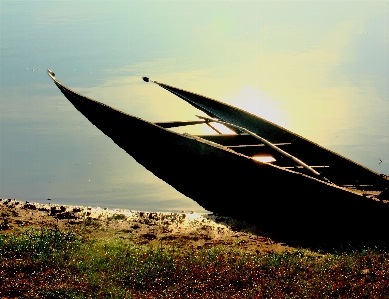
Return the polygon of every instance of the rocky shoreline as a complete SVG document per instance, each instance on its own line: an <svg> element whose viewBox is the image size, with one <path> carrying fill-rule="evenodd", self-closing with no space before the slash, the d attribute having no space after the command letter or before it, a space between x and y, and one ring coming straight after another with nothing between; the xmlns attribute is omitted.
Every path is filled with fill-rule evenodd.
<svg viewBox="0 0 389 299"><path fill-rule="evenodd" d="M60 205L50 203L44 204L29 202L24 202L13 199L0 199L0 234L16 233L28 227L43 227L78 230L96 238L116 237L130 240L137 244L162 245L172 245L180 247L190 247L198 249L221 245L225 245L253 252L277 252L294 249L284 244L276 242L261 233L260 229L246 222L226 217L219 216L212 214L200 214L192 212L173 213L153 212L146 212L130 210L80 206Z"/></svg>

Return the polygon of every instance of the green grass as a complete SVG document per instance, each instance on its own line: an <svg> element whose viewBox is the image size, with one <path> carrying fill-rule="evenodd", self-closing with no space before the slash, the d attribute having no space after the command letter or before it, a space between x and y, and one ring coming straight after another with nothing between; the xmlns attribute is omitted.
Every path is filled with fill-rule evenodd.
<svg viewBox="0 0 389 299"><path fill-rule="evenodd" d="M322 254L309 251L296 251L292 252L253 254L223 246L208 249L194 250L160 246L156 247L141 246L122 239L96 240L86 238L74 232L55 229L30 230L17 235L0 235L0 298L173 298L389 298L389 253L376 250L359 250L340 253Z"/></svg>

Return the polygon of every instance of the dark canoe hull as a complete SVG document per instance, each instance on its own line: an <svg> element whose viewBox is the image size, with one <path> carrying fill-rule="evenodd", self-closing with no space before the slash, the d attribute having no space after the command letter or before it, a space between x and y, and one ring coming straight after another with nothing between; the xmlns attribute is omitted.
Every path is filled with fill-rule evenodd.
<svg viewBox="0 0 389 299"><path fill-rule="evenodd" d="M360 184L373 186L373 190L382 191L385 187L389 187L388 180L383 176L351 160L321 146L307 139L284 128L246 111L213 99L158 82L152 81L212 117L214 117L235 125L243 127L274 143L291 143L288 147L288 153L300 159L309 165L325 165L330 167L323 170L323 175L338 185L355 185Z"/></svg>
<svg viewBox="0 0 389 299"><path fill-rule="evenodd" d="M388 215L387 205L371 200L356 193L296 172L286 170L270 164L260 163L226 148L193 136L175 133L149 122L125 113L78 94L63 85L55 77L51 76L57 86L69 101L93 124L144 167L186 196L194 200L207 210L225 215L243 217L263 223L272 223L272 229L280 225L280 229L287 234L296 233L305 237L310 236L312 226L316 230L315 234L321 236L339 234L343 236L371 236L371 229L366 230L365 220L374 221L374 225L382 226L381 220Z"/></svg>

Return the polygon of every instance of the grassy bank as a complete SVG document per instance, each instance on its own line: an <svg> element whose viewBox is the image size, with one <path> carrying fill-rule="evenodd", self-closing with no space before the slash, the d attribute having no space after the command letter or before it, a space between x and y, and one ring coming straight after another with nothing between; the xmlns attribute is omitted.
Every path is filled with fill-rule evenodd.
<svg viewBox="0 0 389 299"><path fill-rule="evenodd" d="M18 234L0 235L0 298L7 298L263 298L389 298L389 253L371 250L362 250L345 253L322 254L305 251L254 254L224 246L219 246L206 249L186 249L164 246L163 242L158 247L135 245L129 240L111 238L102 240L94 239L78 233L56 229L28 229Z"/></svg>

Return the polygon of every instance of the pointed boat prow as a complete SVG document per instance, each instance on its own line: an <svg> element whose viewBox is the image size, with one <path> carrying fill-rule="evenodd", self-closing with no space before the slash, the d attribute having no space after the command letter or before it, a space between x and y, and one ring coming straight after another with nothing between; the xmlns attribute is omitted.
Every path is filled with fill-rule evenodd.
<svg viewBox="0 0 389 299"><path fill-rule="evenodd" d="M55 75L55 73L53 72L49 69L48 68L47 72L50 78L54 80L56 80Z"/></svg>

